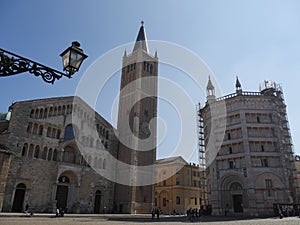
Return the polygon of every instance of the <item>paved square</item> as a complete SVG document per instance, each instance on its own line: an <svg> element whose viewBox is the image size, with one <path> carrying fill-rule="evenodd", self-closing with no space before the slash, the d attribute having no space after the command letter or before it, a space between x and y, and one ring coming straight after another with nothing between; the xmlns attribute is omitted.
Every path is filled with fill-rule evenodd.
<svg viewBox="0 0 300 225"><path fill-rule="evenodd" d="M224 225L236 225L240 224L245 225L300 225L300 217L290 217L281 219L277 218L255 219L257 218L249 219L243 219L223 217L203 217L198 221L193 221L195 222L188 221L186 217L178 216L164 216L159 219L152 220L149 214L149 217L145 215L98 215L100 216L92 215L83 215L79 214L73 215L66 215L66 217L60 218L56 218L52 215L43 214L45 215L35 215L32 217L26 217L23 215L0 215L0 225L84 225L108 225L106 224L115 225L127 224L130 225L137 225L141 224L146 225L160 224L161 225L168 224L172 225L183 224L194 224L217 225L221 224Z"/></svg>

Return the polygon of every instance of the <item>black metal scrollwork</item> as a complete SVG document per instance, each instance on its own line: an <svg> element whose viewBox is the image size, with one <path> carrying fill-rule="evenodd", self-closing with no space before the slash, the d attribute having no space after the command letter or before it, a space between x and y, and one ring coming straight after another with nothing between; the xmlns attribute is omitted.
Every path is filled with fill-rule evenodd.
<svg viewBox="0 0 300 225"><path fill-rule="evenodd" d="M21 73L28 72L35 75L36 76L41 76L42 78L45 82L53 84L55 80L59 80L62 76L66 76L70 78L70 76L68 75L48 67L28 59L7 51L0 48L0 77L10 76L13 75Z"/></svg>

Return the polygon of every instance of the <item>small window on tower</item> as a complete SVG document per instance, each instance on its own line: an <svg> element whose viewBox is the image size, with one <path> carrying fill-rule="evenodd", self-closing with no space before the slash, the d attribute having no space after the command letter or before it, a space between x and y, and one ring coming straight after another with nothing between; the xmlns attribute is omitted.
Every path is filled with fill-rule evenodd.
<svg viewBox="0 0 300 225"><path fill-rule="evenodd" d="M228 140L231 140L231 134L229 132L227 135Z"/></svg>

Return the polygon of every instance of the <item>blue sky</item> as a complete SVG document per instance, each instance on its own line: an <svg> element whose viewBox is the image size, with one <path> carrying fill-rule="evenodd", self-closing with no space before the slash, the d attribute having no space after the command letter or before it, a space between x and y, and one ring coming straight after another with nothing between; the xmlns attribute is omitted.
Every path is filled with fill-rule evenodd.
<svg viewBox="0 0 300 225"><path fill-rule="evenodd" d="M0 39L0 47L50 66L57 69L61 70L61 61L59 54L74 40L78 40L84 50L89 56L72 80L62 79L53 85L46 84L41 79L29 74L25 74L0 79L1 96L0 101L0 111L7 111L8 106L14 101L61 96L74 95L76 88L81 77L87 69L95 60L106 52L118 46L135 40L140 24L140 20L144 20L148 40L161 40L175 43L189 49L199 56L212 70L221 88L224 95L234 92L235 77L238 75L244 90L257 91L259 84L265 80L273 80L283 86L293 140L295 153L300 154L300 120L298 116L299 109L298 100L300 79L299 75L300 67L300 2L296 0L226 0L192 1L160 0L142 1L134 0L122 1L110 0L104 1L90 0L86 1L72 0L53 0L49 1L31 0L1 0L0 5L1 10L0 19L1 34ZM179 135L175 130L181 126L173 121L178 117L174 109L166 106L161 102L159 112L162 118L166 117L167 126L171 123L174 129L168 129L171 133L165 143L159 148L158 157L167 157L174 146ZM96 110L110 121L110 105L119 88L119 81L120 75L118 72L111 80L104 95L100 95ZM191 83L186 76L175 69L161 65L160 72L163 76L171 78L184 87L191 87ZM204 101L204 96L202 91L192 87L188 91L194 101Z"/></svg>

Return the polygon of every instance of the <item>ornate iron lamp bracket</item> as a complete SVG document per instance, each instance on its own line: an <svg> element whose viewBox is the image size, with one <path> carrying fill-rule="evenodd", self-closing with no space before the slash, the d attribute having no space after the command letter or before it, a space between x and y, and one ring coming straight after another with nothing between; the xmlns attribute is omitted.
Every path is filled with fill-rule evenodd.
<svg viewBox="0 0 300 225"><path fill-rule="evenodd" d="M18 74L26 72L28 72L35 75L36 76L41 76L42 78L45 82L53 84L55 80L59 80L62 76L67 76L65 77L71 78L72 73L71 75L70 73L66 74L36 62L31 60L15 54L4 49L0 48L0 77L4 77Z"/></svg>

